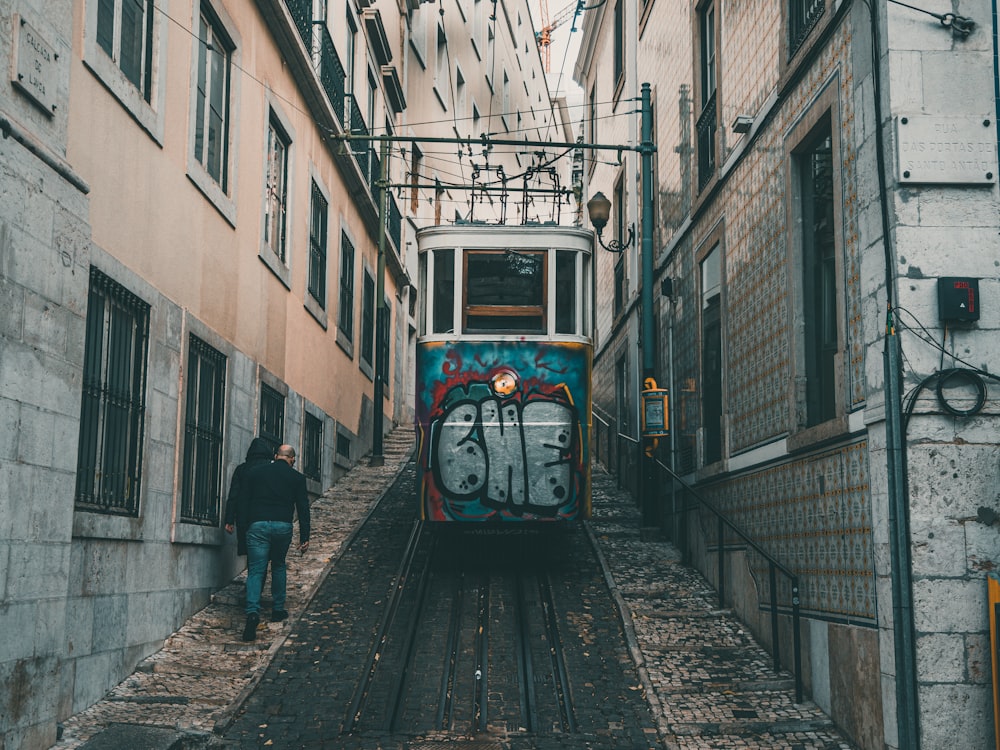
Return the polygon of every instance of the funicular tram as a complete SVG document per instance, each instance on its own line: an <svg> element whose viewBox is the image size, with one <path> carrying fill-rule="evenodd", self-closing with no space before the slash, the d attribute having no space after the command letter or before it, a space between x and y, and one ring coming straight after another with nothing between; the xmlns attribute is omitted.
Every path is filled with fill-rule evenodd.
<svg viewBox="0 0 1000 750"><path fill-rule="evenodd" d="M583 229L545 224L512 226L468 223L424 228L417 233L421 297L417 338L415 407L418 448L418 487L422 520L438 524L485 523L494 524L556 523L589 518L591 506L590 457L592 346L592 233Z"/></svg>

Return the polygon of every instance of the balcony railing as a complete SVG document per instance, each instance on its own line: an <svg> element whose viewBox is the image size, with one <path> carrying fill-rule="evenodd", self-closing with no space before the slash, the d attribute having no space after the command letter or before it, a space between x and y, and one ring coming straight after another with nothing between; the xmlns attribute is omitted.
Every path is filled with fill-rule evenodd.
<svg viewBox="0 0 1000 750"><path fill-rule="evenodd" d="M346 94L344 98L344 120L345 128L353 134L368 135L368 130L356 98L353 94Z"/></svg>
<svg viewBox="0 0 1000 750"><path fill-rule="evenodd" d="M401 234L402 220L400 211L393 195L389 192L388 199L388 210L386 218L386 232L394 244L397 249L401 248Z"/></svg>
<svg viewBox="0 0 1000 750"><path fill-rule="evenodd" d="M373 195L378 196L378 181L381 176L381 160L375 148L369 148L367 156L368 170L366 176L369 187Z"/></svg>
<svg viewBox="0 0 1000 750"><path fill-rule="evenodd" d="M313 67L326 94L345 131L355 135L368 135L369 131L360 107L355 96L347 92L346 82L347 76L325 21L313 19L313 0L284 0L296 28L311 59ZM380 160L371 143L366 141L355 141L351 150L373 198L378 199L378 180L380 176ZM387 233L396 248L400 248L402 220L401 215L394 199L390 193L388 214L385 218Z"/></svg>
<svg viewBox="0 0 1000 750"><path fill-rule="evenodd" d="M312 12L313 0L285 0L285 3L296 27L307 49L311 51L313 46L312 41L312 27L313 23Z"/></svg>
<svg viewBox="0 0 1000 750"><path fill-rule="evenodd" d="M340 116L339 103L344 101L346 75L328 29L325 24L317 24L319 49L317 71L321 83L338 115Z"/></svg>

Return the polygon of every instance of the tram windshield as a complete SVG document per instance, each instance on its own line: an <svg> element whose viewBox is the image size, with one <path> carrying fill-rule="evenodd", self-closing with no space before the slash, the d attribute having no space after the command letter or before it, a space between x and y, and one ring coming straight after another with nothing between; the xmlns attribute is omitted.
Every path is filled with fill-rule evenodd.
<svg viewBox="0 0 1000 750"><path fill-rule="evenodd" d="M537 251L508 250L470 250L465 253L465 312L464 329L468 331L518 331L545 333L545 253Z"/></svg>

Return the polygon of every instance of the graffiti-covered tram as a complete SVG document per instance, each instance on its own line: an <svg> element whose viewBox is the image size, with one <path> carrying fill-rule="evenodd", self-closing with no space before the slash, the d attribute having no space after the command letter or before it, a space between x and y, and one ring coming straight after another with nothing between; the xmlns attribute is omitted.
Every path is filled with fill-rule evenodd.
<svg viewBox="0 0 1000 750"><path fill-rule="evenodd" d="M423 520L431 522L510 523L571 521L589 517L591 505L589 447L591 403L592 233L577 228L542 225L505 226L476 224L424 228L417 233L421 298L416 349L415 411L418 448L418 489Z"/></svg>

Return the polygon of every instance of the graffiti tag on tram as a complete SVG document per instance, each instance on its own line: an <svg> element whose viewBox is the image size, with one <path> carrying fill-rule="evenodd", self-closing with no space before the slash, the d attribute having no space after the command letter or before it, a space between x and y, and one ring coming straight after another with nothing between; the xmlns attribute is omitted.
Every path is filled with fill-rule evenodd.
<svg viewBox="0 0 1000 750"><path fill-rule="evenodd" d="M534 393L526 398L516 391L516 382L510 373L499 373L488 383L475 383L456 387L442 400L440 411L431 424L432 441L429 462L438 490L451 502L477 501L483 506L514 516L532 514L554 518L562 507L575 500L579 478L578 418L574 407L564 393L558 391L548 394Z"/></svg>

